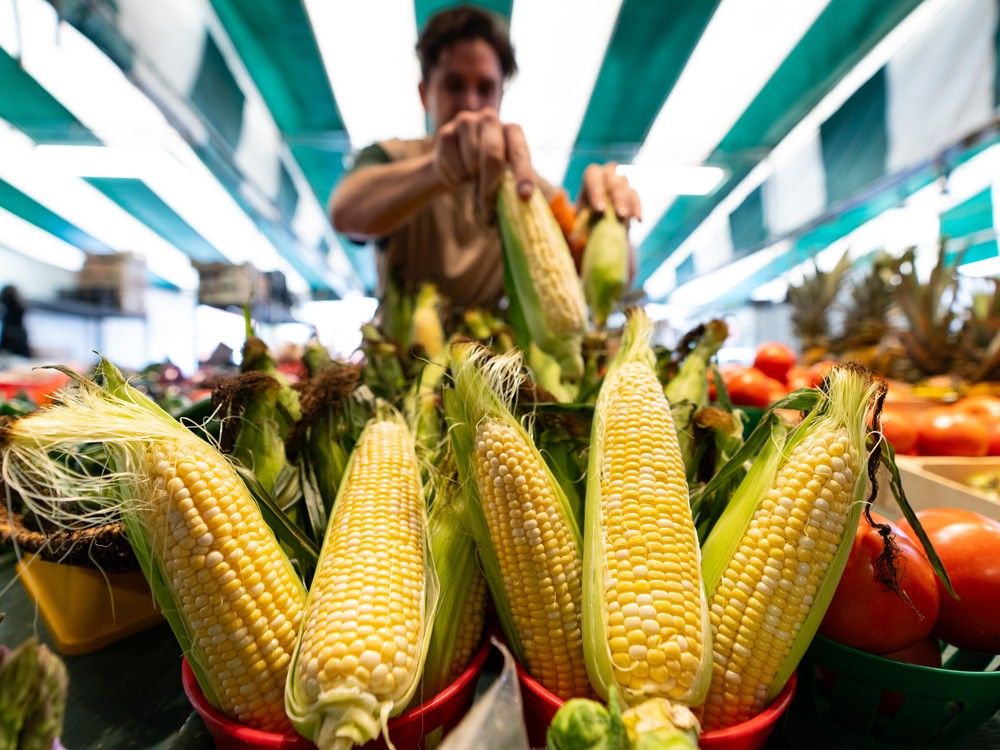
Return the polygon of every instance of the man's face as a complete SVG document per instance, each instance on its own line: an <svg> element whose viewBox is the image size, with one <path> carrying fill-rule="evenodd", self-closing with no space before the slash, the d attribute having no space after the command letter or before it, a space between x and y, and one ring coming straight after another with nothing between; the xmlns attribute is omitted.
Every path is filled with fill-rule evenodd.
<svg viewBox="0 0 1000 750"><path fill-rule="evenodd" d="M421 82L419 89L421 100L435 131L462 111L476 111L487 108L499 109L502 95L503 77L499 58L491 46L482 39L458 42L442 51L437 63L430 71L426 81Z"/></svg>

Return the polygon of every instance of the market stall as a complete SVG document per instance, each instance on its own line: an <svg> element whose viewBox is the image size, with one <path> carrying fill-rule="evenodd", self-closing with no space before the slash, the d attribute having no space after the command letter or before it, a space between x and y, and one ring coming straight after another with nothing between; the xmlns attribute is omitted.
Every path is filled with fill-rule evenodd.
<svg viewBox="0 0 1000 750"><path fill-rule="evenodd" d="M552 749L1000 747L1000 274L997 245L1000 10L994 0L707 0L703 2L485 3L471 9L438 2L163 2L0 0L0 113L0 748L548 748Z"/></svg>

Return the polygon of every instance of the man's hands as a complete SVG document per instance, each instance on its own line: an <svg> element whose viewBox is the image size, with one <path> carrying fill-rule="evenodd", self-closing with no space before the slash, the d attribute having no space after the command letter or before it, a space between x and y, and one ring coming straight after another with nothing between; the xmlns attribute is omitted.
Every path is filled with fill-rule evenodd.
<svg viewBox="0 0 1000 750"><path fill-rule="evenodd" d="M505 167L509 164L516 180L519 195L525 199L531 197L536 181L523 131L518 125L502 123L493 109L485 109L476 112L468 111L461 113L441 128L436 135L433 153L433 169L445 186L452 189L465 182L473 181L478 184L479 196L485 205L491 206Z"/></svg>
<svg viewBox="0 0 1000 750"><path fill-rule="evenodd" d="M504 169L509 165L515 177L519 194L524 200L530 197L537 183L524 133L519 125L501 122L495 110L484 109L477 111L465 111L443 126L436 135L432 156L434 172L445 188L452 189L465 182L476 182L483 205L491 207ZM580 203L602 213L608 199L621 220L641 219L641 204L637 193L629 184L626 177L616 172L617 164L611 161L603 165L591 164L584 172Z"/></svg>
<svg viewBox="0 0 1000 750"><path fill-rule="evenodd" d="M626 177L616 172L618 166L614 161L602 165L592 164L585 169L583 177L583 185L580 195L580 205L588 205L597 213L604 212L609 199L619 219L626 223L632 219L642 220L641 204L638 194L630 185Z"/></svg>

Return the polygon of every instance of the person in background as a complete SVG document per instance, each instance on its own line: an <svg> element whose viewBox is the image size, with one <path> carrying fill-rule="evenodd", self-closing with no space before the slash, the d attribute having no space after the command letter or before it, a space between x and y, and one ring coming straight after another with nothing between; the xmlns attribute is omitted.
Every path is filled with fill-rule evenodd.
<svg viewBox="0 0 1000 750"><path fill-rule="evenodd" d="M378 247L379 295L383 300L388 283L412 292L422 281L432 281L454 305L495 307L503 295L503 275L499 233L492 218L495 196L504 168L512 169L520 196L526 200L539 185L568 235L574 214L563 191L555 188L535 173L523 131L517 124L502 122L498 116L505 84L518 69L505 23L493 15L476 7L461 6L438 13L429 20L416 45L422 76L417 90L434 132L425 138L412 140L391 139L367 146L356 155L352 169L332 193L330 209L333 226L356 242L375 241ZM642 219L639 197L613 163L586 167L579 202L601 212L609 199L621 220Z"/></svg>
<svg viewBox="0 0 1000 750"><path fill-rule="evenodd" d="M0 307L2 311L0 315L0 351L23 357L31 357L31 352L27 331L24 326L24 316L26 308L16 287L12 285L5 285L0 292Z"/></svg>

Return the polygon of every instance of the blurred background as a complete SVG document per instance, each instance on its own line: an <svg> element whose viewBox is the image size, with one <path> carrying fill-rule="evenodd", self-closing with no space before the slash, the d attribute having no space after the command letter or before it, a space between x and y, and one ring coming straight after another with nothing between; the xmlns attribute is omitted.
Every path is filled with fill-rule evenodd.
<svg viewBox="0 0 1000 750"><path fill-rule="evenodd" d="M996 233L999 200L1000 2L994 0L495 0L480 4L508 18L520 69L504 98L502 118L523 125L538 172L576 196L585 164L615 159L642 195L644 220L631 228L638 258L635 299L646 305L665 341L710 315L725 315L732 331L722 361L748 361L763 340L781 340L807 350L808 321L822 318L829 338L843 337L859 305L870 319L903 314L887 304L891 285L851 295L879 257L897 258L912 248L915 273L926 276L942 254L958 264L953 306L967 308L989 278L1000 275ZM273 349L303 344L314 333L335 355L350 356L376 307L374 248L350 244L329 226L325 204L356 150L380 138L422 136L427 126L417 94L419 70L413 49L420 27L448 0L253 0L0 0L0 286L15 285L24 324L33 360L90 363L96 349L129 369L167 361L188 377L206 360L238 357L245 330L240 305L249 299L257 330ZM807 286L818 270L844 278L832 300ZM0 368L24 364L8 346Z"/></svg>

